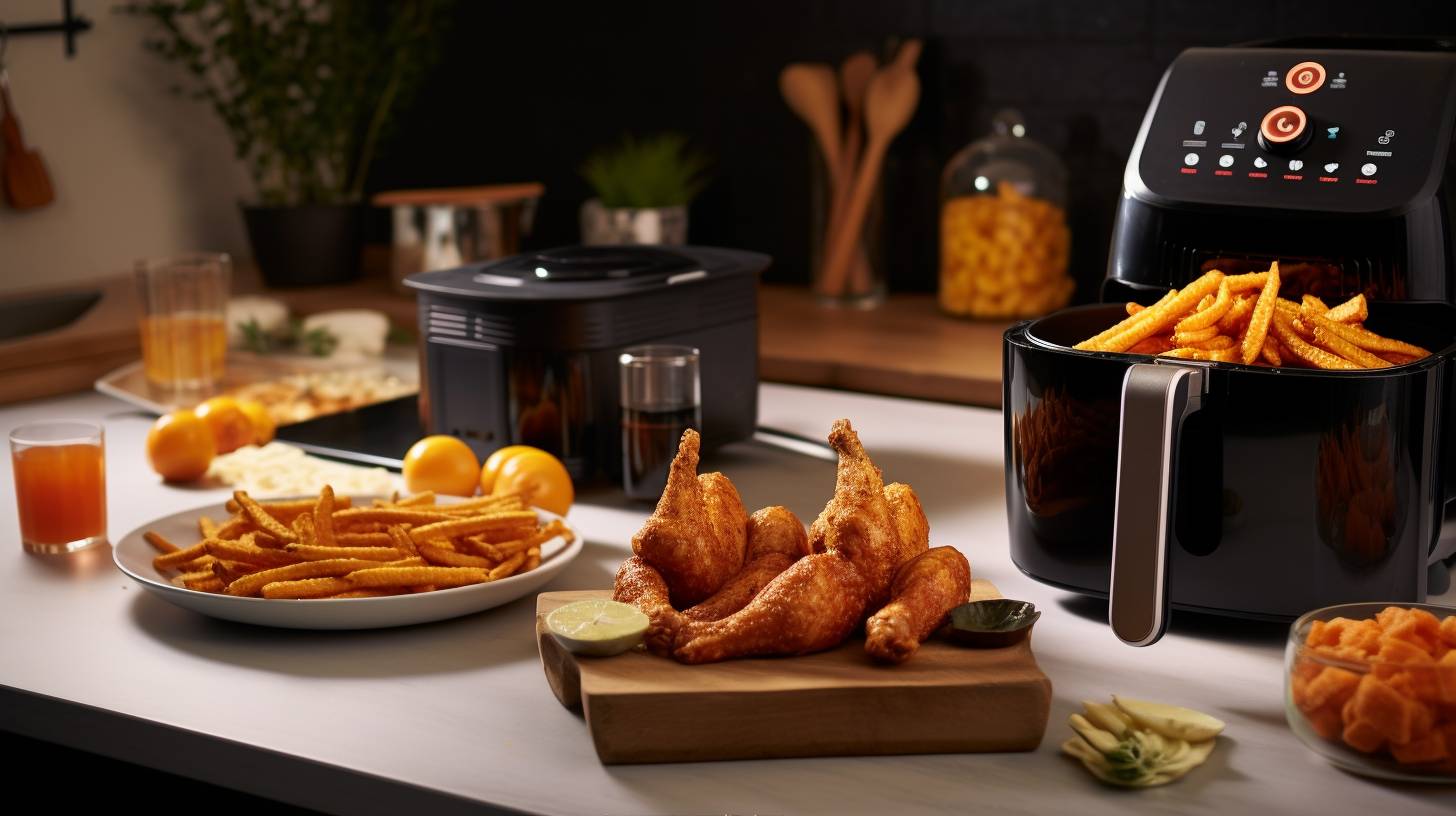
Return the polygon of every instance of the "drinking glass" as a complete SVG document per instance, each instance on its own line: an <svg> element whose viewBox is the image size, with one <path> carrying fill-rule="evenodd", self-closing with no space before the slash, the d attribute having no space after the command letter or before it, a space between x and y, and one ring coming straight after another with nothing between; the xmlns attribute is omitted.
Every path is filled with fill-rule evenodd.
<svg viewBox="0 0 1456 816"><path fill-rule="evenodd" d="M106 502L103 428L97 424L79 421L43 421L20 426L10 431L9 438L22 546L30 552L53 553L73 552L106 541Z"/></svg>
<svg viewBox="0 0 1456 816"><path fill-rule="evenodd" d="M226 349L225 311L230 287L231 261L226 254L195 253L170 257L139 260L135 266L142 310L140 328L144 370L149 383L172 392L204 392L219 382L223 377Z"/></svg>
<svg viewBox="0 0 1456 816"><path fill-rule="evenodd" d="M701 429L699 364L700 350L689 346L671 345L644 345L625 349L619 357L623 456L623 484L626 495L632 498L656 501L665 486L670 465L676 453L681 434L688 428Z"/></svg>

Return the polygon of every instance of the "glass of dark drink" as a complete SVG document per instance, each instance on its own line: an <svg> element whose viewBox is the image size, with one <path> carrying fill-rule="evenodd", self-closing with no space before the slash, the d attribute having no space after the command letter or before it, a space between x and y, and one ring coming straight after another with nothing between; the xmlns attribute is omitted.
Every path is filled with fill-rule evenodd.
<svg viewBox="0 0 1456 816"><path fill-rule="evenodd" d="M626 348L619 357L623 456L623 487L628 498L656 501L665 486L670 465L675 455L680 437L687 428L701 428L699 350L691 346L668 345L645 345Z"/></svg>

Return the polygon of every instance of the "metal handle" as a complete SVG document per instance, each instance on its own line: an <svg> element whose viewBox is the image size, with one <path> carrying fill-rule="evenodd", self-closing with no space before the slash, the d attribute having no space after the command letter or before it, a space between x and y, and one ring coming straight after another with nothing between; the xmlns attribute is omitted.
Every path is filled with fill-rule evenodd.
<svg viewBox="0 0 1456 816"><path fill-rule="evenodd" d="M1123 382L1110 589L1109 622L1116 636L1129 645L1146 646L1160 639L1167 627L1168 543L1173 526L1175 455L1179 432L1186 417L1199 409L1207 385L1203 368L1185 365L1135 364L1128 369Z"/></svg>

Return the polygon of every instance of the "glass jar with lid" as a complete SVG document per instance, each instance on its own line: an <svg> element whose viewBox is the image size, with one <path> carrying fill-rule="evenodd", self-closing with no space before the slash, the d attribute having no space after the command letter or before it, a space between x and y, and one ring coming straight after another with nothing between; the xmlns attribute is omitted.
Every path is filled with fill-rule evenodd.
<svg viewBox="0 0 1456 816"><path fill-rule="evenodd" d="M939 301L942 309L950 314L982 318L1017 318L1038 316L1066 306L1076 285L1068 273L1069 232L1065 215L1067 176L1064 165L1050 150L1027 137L1023 119L1015 110L1002 110L993 119L993 133L968 145L949 160L943 174L941 189L941 242Z"/></svg>

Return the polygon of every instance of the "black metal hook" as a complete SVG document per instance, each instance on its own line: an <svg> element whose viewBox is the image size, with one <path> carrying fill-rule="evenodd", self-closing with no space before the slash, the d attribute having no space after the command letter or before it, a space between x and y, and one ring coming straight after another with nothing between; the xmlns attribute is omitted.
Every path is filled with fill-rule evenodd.
<svg viewBox="0 0 1456 816"><path fill-rule="evenodd" d="M0 24L0 62L3 62L4 52L8 44L9 37L27 35L55 33L63 33L65 37L66 56L72 58L75 54L75 38L77 34L90 30L94 26L86 16L74 14L73 0L62 0L63 19L55 22L35 23L12 25Z"/></svg>

